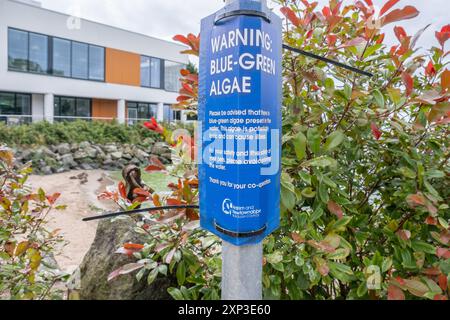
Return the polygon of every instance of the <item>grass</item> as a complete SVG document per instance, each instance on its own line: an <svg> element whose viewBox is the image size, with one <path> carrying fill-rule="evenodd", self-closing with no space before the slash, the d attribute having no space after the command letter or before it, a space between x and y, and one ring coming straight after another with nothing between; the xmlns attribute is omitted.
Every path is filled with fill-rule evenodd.
<svg viewBox="0 0 450 320"><path fill-rule="evenodd" d="M167 175L163 173L149 173L142 171L142 179L144 183L153 189L157 192L161 192L170 191L170 189L166 186L172 182L176 184L177 179L173 177ZM110 173L109 172L110 177L117 182L123 180L122 176L121 171L115 171Z"/></svg>

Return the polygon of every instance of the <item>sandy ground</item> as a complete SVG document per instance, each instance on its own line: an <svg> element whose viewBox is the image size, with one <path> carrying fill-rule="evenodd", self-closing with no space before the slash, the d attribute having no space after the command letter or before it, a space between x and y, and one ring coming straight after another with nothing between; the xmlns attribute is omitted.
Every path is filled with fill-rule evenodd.
<svg viewBox="0 0 450 320"><path fill-rule="evenodd" d="M114 204L109 201L101 201L97 200L97 195L101 192L105 190L108 185L114 184L105 171L99 170L91 171L74 171L48 176L31 176L27 182L34 188L42 187L49 195L58 192L62 194L57 203L59 205L63 204L68 206L66 210L62 211L52 211L48 218L48 225L50 230L60 229L60 233L68 243L55 257L60 268L65 271L71 273L79 266L88 250L95 236L97 224L96 222L83 222L82 219L86 217L98 214L95 208L101 209L109 211L115 209ZM87 182L82 184L80 179L71 179L71 177L75 177L83 173L87 174Z"/></svg>

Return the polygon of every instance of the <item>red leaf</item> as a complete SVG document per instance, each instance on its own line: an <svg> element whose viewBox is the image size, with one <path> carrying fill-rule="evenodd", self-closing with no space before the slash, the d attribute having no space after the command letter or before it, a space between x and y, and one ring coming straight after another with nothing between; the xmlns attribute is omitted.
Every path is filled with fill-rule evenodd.
<svg viewBox="0 0 450 320"><path fill-rule="evenodd" d="M382 134L382 133L378 127L375 123L371 123L371 127L372 133L376 140L379 140L381 138Z"/></svg>
<svg viewBox="0 0 450 320"><path fill-rule="evenodd" d="M405 300L405 296L403 292L400 288L396 286L391 284L388 288L387 293L388 291L388 300Z"/></svg>
<svg viewBox="0 0 450 320"><path fill-rule="evenodd" d="M406 199L407 202L410 207L414 208L418 206L425 206L426 202L427 202L425 198L422 193L416 193L418 194L409 195Z"/></svg>
<svg viewBox="0 0 450 320"><path fill-rule="evenodd" d="M306 240L297 233L293 232L291 235L291 236L295 243L300 244L306 242L304 241Z"/></svg>
<svg viewBox="0 0 450 320"><path fill-rule="evenodd" d="M148 197L151 195L148 191L141 188L135 188L133 191L134 194L139 196Z"/></svg>
<svg viewBox="0 0 450 320"><path fill-rule="evenodd" d="M402 240L406 241L411 238L411 232L408 230L399 230L398 232L397 230L397 234Z"/></svg>
<svg viewBox="0 0 450 320"><path fill-rule="evenodd" d="M377 44L382 44L385 38L385 34L383 32L382 35L381 33L376 41Z"/></svg>
<svg viewBox="0 0 450 320"><path fill-rule="evenodd" d="M390 23L402 20L416 18L419 14L419 12L415 7L411 6L406 6L406 7L402 9L398 9L391 12L382 18L382 26L384 26Z"/></svg>
<svg viewBox="0 0 450 320"><path fill-rule="evenodd" d="M168 204L166 205L172 206L176 206L183 205L183 202L177 199L172 198L168 198L170 199L167 199L166 203Z"/></svg>
<svg viewBox="0 0 450 320"><path fill-rule="evenodd" d="M47 199L51 206L52 205L53 205L61 195L61 193L54 193L54 194L50 196L46 196Z"/></svg>
<svg viewBox="0 0 450 320"><path fill-rule="evenodd" d="M127 199L127 195L126 188L123 182L119 182L118 187L120 196L125 199Z"/></svg>
<svg viewBox="0 0 450 320"><path fill-rule="evenodd" d="M142 250L144 247L145 246L141 244L127 243L123 245L123 248L127 250Z"/></svg>
<svg viewBox="0 0 450 320"><path fill-rule="evenodd" d="M440 32L436 32L436 37L439 42L443 48L445 44L445 43L450 37L450 24L443 27Z"/></svg>
<svg viewBox="0 0 450 320"><path fill-rule="evenodd" d="M437 219L431 216L430 216L426 218L425 223L428 225L432 225L436 226L437 224Z"/></svg>
<svg viewBox="0 0 450 320"><path fill-rule="evenodd" d="M181 68L180 73L182 76L186 76L190 74L190 71L187 69L182 69Z"/></svg>
<svg viewBox="0 0 450 320"><path fill-rule="evenodd" d="M293 10L288 7L282 7L280 10L283 15L287 17L290 22L297 27L300 26L301 22L301 21L297 16Z"/></svg>
<svg viewBox="0 0 450 320"><path fill-rule="evenodd" d="M401 0L389 0L382 8L380 12L380 16L382 16L388 11L396 4Z"/></svg>
<svg viewBox="0 0 450 320"><path fill-rule="evenodd" d="M442 274L438 276L438 282L440 287L444 292L447 291L448 283L448 279L446 275Z"/></svg>
<svg viewBox="0 0 450 320"><path fill-rule="evenodd" d="M327 43L329 46L333 46L335 45L337 40L337 36L334 34L329 34L328 36L327 34L326 40L327 38Z"/></svg>
<svg viewBox="0 0 450 320"><path fill-rule="evenodd" d="M426 76L431 77L435 76L436 74L436 70L432 61L430 60L426 68L425 67L425 72Z"/></svg>
<svg viewBox="0 0 450 320"><path fill-rule="evenodd" d="M402 74L402 78L403 82L406 87L406 92L407 96L410 96L413 91L414 84L414 80L410 74L406 72L403 72Z"/></svg>
<svg viewBox="0 0 450 320"><path fill-rule="evenodd" d="M404 38L408 37L407 36L406 32L403 27L399 26L395 26L397 27L394 27L394 32L397 38L400 42L402 42Z"/></svg>
<svg viewBox="0 0 450 320"><path fill-rule="evenodd" d="M327 206L329 211L334 214L339 218L337 219L342 219L343 217L343 211L341 207L336 203L333 201L329 201Z"/></svg>
<svg viewBox="0 0 450 320"><path fill-rule="evenodd" d="M340 46L340 48L343 48L355 46L359 45L367 41L365 39L361 37L357 37L357 38L351 40Z"/></svg>
<svg viewBox="0 0 450 320"><path fill-rule="evenodd" d="M181 35L177 35L173 37L173 40L176 41L180 42L187 45L190 45L190 42L185 36Z"/></svg>
<svg viewBox="0 0 450 320"><path fill-rule="evenodd" d="M437 301L447 301L448 299L448 297L443 295L435 295L434 299L432 300Z"/></svg>
<svg viewBox="0 0 450 320"><path fill-rule="evenodd" d="M441 79L441 85L443 92L448 91L450 91L450 70L446 69L442 74Z"/></svg>
<svg viewBox="0 0 450 320"><path fill-rule="evenodd" d="M450 251L448 249L444 248L437 248L436 250L436 254L439 258L450 259Z"/></svg>

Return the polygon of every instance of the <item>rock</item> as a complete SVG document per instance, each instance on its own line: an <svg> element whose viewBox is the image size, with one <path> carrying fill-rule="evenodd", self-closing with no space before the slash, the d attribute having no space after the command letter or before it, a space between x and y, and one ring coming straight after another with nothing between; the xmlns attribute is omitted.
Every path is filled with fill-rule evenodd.
<svg viewBox="0 0 450 320"><path fill-rule="evenodd" d="M68 143L64 143L57 146L56 147L57 153L59 153L61 155L65 155L70 153L71 151L70 145Z"/></svg>
<svg viewBox="0 0 450 320"><path fill-rule="evenodd" d="M142 161L140 161L140 160L136 158L132 158L131 161L132 164L140 166L138 165L140 165Z"/></svg>
<svg viewBox="0 0 450 320"><path fill-rule="evenodd" d="M148 161L148 160L150 156L148 153L140 149L136 149L134 153L135 155L141 162Z"/></svg>
<svg viewBox="0 0 450 320"><path fill-rule="evenodd" d="M98 151L96 149L89 146L90 147L85 148L85 152L86 152L89 158L94 159L97 157Z"/></svg>
<svg viewBox="0 0 450 320"><path fill-rule="evenodd" d="M131 154L129 153L124 153L122 156L122 158L129 161L133 158Z"/></svg>
<svg viewBox="0 0 450 320"><path fill-rule="evenodd" d="M84 149L86 149L90 147L91 145L89 142L85 141L86 142L82 142L79 144L79 148Z"/></svg>
<svg viewBox="0 0 450 320"><path fill-rule="evenodd" d="M117 146L110 144L109 145L105 145L103 148L103 150L107 153L113 153L118 151L118 150Z"/></svg>
<svg viewBox="0 0 450 320"><path fill-rule="evenodd" d="M90 164L86 163L83 163L80 165L81 169L86 170L93 170L93 168Z"/></svg>
<svg viewBox="0 0 450 320"><path fill-rule="evenodd" d="M51 175L53 172L52 168L50 166L46 166L42 168L41 171L43 175Z"/></svg>
<svg viewBox="0 0 450 320"><path fill-rule="evenodd" d="M122 158L123 154L121 151L119 151L111 153L111 157L113 160L117 160Z"/></svg>
<svg viewBox="0 0 450 320"><path fill-rule="evenodd" d="M79 147L78 143L72 143L70 149L71 147L71 152L73 153L77 151L79 148Z"/></svg>
<svg viewBox="0 0 450 320"><path fill-rule="evenodd" d="M88 157L88 155L85 151L79 150L75 152L73 157L74 157L75 160L79 160L84 159Z"/></svg>
<svg viewBox="0 0 450 320"><path fill-rule="evenodd" d="M166 159L171 161L172 159L172 153L170 152L162 154L161 153L161 157L166 158Z"/></svg>
<svg viewBox="0 0 450 320"><path fill-rule="evenodd" d="M127 264L136 262L136 260L125 255L115 253L118 248L125 243L144 243L145 239L133 231L135 224L134 220L130 219L113 221L107 220L100 221L97 228L96 236L92 245L80 266L80 300L166 300L171 299L167 291L168 288L177 285L175 279L170 277L159 277L150 286L145 282L146 276L140 281L137 281L135 272L125 275L120 276L109 282L107 280L109 274L119 268Z"/></svg>
<svg viewBox="0 0 450 320"><path fill-rule="evenodd" d="M61 156L61 161L63 165L68 166L75 166L76 164L72 155L70 154L63 154L65 155Z"/></svg>
<svg viewBox="0 0 450 320"><path fill-rule="evenodd" d="M159 143L155 143L152 149L151 153L159 156L160 155L161 155L168 152L170 150L167 145L163 142L157 142Z"/></svg>

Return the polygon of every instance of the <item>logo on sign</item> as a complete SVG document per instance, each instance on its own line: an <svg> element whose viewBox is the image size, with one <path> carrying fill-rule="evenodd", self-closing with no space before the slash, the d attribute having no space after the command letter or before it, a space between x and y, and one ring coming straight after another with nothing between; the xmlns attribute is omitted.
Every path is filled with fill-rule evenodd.
<svg viewBox="0 0 450 320"><path fill-rule="evenodd" d="M233 205L230 199L225 199L223 202L222 207L222 211L227 215L231 215L232 213L232 211Z"/></svg>

